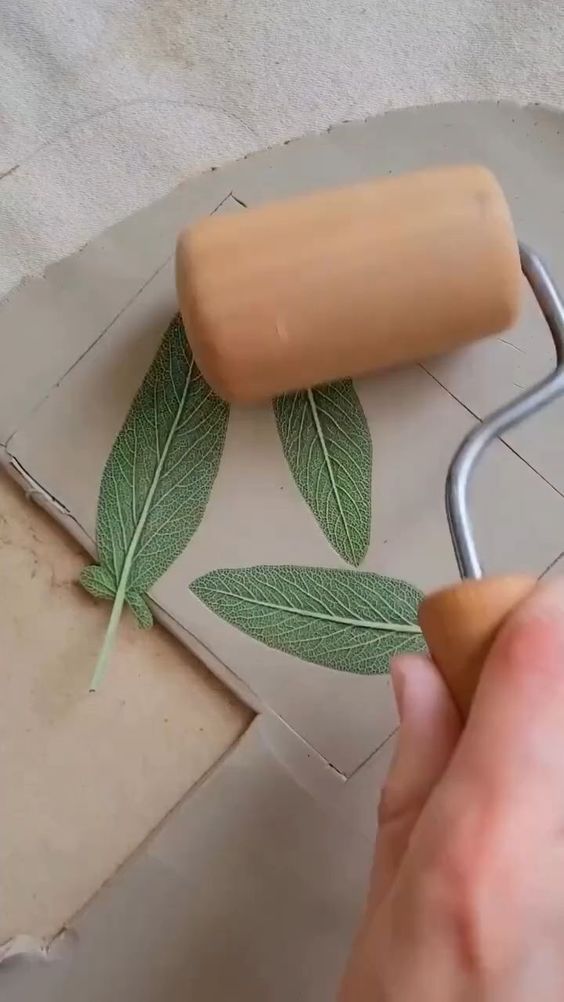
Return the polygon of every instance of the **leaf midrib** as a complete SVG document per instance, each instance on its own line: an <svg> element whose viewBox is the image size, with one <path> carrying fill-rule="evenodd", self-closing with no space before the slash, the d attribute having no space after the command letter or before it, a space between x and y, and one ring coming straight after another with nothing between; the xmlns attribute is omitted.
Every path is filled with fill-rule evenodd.
<svg viewBox="0 0 564 1002"><path fill-rule="evenodd" d="M307 389L307 397L317 434L323 454L325 464L331 484L331 488L336 502L347 539L350 553L354 560L355 554L355 545L350 533L348 522L344 511L342 505L338 487L335 478L331 458L325 440L325 436L318 412L313 389Z"/></svg>
<svg viewBox="0 0 564 1002"><path fill-rule="evenodd" d="M215 587L213 593L261 607L293 614L306 618L310 618L355 627L369 629L380 632L387 632L417 634L422 632L419 626L410 624L396 624L383 621L358 619L301 609L299 607L286 605L253 598Z"/></svg>
<svg viewBox="0 0 564 1002"><path fill-rule="evenodd" d="M151 483L133 535L126 554L120 577L120 586L124 578L127 584L138 543L148 517L155 492L157 488L180 418L184 408L190 384L194 362L192 358L186 377L182 395L178 403L176 414L171 426L161 453L158 452L158 434L156 428L157 438L157 454L159 458Z"/></svg>

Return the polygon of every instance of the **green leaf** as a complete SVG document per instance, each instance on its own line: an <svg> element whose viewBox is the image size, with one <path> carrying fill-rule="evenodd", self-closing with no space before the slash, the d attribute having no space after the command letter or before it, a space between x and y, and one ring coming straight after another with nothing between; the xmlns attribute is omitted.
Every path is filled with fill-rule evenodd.
<svg viewBox="0 0 564 1002"><path fill-rule="evenodd" d="M96 565L91 565L84 568L80 574L79 581L83 588L91 595L95 598L113 600L116 589L114 579L111 573L103 567Z"/></svg>
<svg viewBox="0 0 564 1002"><path fill-rule="evenodd" d="M83 569L79 577L79 582L86 591L95 598L113 600L116 595L116 586L113 576L106 568L96 565L90 565ZM149 605L143 596L139 593L127 589L125 600L134 615L139 626L144 629L148 629L152 627L154 620Z"/></svg>
<svg viewBox="0 0 564 1002"><path fill-rule="evenodd" d="M136 619L138 626L143 629L150 629L154 622L151 610L145 598L139 593L128 591L126 594L126 602Z"/></svg>
<svg viewBox="0 0 564 1002"><path fill-rule="evenodd" d="M417 623L417 611L422 595L417 589L403 581L367 572L302 566L271 566L236 569L218 569L204 575L191 583L191 589L203 603L223 619L264 644L304 660L342 671L363 674L381 674L387 672L390 657L396 653L424 651L425 643Z"/></svg>
<svg viewBox="0 0 564 1002"><path fill-rule="evenodd" d="M88 591L114 600L108 627L90 689L96 689L103 678L124 603L131 607L140 625L148 627L153 618L142 596L182 552L202 519L219 466L228 422L229 408L209 388L194 363L180 317L176 316L168 327L158 352L136 396L123 426L115 441L102 476L97 517L97 545L100 568L86 568L80 581Z"/></svg>
<svg viewBox="0 0 564 1002"><path fill-rule="evenodd" d="M299 489L332 546L349 564L358 565L365 556L370 539L371 509L372 443L365 415L351 380L343 381L276 398L273 405L279 433L288 464Z"/></svg>

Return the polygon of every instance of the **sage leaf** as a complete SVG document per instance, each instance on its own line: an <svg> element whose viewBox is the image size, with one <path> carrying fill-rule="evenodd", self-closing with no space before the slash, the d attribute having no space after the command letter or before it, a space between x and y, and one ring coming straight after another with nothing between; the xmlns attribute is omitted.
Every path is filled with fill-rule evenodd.
<svg viewBox="0 0 564 1002"><path fill-rule="evenodd" d="M371 513L372 443L365 415L351 380L344 380L327 385L277 398L273 405L279 434L287 461L297 486L331 545L349 564L358 565L365 556L370 540Z"/></svg>
<svg viewBox="0 0 564 1002"><path fill-rule="evenodd" d="M263 644L301 659L341 671L362 674L381 674L387 672L390 656L397 653L423 651L426 647L416 618L422 594L406 582L368 572L305 566L269 565L237 569L220 569L209 572L192 582L191 589L205 605L223 619Z"/></svg>
<svg viewBox="0 0 564 1002"><path fill-rule="evenodd" d="M103 472L98 503L96 535L99 565L85 568L79 578L83 587L97 597L114 599L108 627L91 684L91 690L97 689L106 671L109 656L124 604L130 606L140 626L147 628L152 625L152 615L144 595L182 552L202 519L219 466L228 422L229 408L207 385L196 366L190 351L181 319L177 314L168 327L156 356L133 402L124 424L115 441Z"/></svg>
<svg viewBox="0 0 564 1002"><path fill-rule="evenodd" d="M80 575L80 583L87 592L95 598L113 600L116 590L113 576L105 567L94 565L90 565L83 569Z"/></svg>
<svg viewBox="0 0 564 1002"><path fill-rule="evenodd" d="M134 615L139 627L143 629L150 629L154 622L151 610L145 598L139 593L129 590L126 594L126 600L127 604Z"/></svg>

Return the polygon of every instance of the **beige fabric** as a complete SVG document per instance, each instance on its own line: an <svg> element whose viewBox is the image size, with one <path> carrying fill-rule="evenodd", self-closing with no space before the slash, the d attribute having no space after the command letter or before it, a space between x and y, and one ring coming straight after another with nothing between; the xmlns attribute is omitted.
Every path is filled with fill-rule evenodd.
<svg viewBox="0 0 564 1002"><path fill-rule="evenodd" d="M3 4L0 19L0 90L2 109L0 156L0 293L29 272L40 273L47 263L72 252L101 230L168 191L190 173L332 124L403 107L445 101L512 99L521 103L538 101L561 106L564 92L564 20L560 0L392 0L205 0L72 0L23 0Z"/></svg>

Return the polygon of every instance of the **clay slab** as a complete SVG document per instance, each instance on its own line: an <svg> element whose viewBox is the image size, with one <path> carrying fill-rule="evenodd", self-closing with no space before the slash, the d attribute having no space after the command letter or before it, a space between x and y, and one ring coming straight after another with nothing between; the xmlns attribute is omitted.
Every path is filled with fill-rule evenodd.
<svg viewBox="0 0 564 1002"><path fill-rule="evenodd" d="M395 724L387 678L349 676L304 663L260 645L219 620L189 592L189 581L213 567L292 562L325 566L344 566L322 535L292 481L279 444L270 407L233 411L220 473L203 524L185 552L155 587L152 597L189 645L197 643L211 665L241 683L255 705L280 717L341 773L349 776L385 740ZM476 418L454 376L462 368L469 386L489 385L488 406L503 400L514 373L504 362L519 356L521 385L535 378L547 355L547 337L542 325L531 323L530 307L510 338L471 348L452 359L360 381L356 386L369 422L374 444L373 527L371 544L364 568L405 578L425 590L455 579L456 571L442 505L442 488L449 458ZM171 255L175 231L194 215L209 211L210 192L187 200L183 189L202 182L195 178L136 220L121 224L107 238L124 250L128 278L121 306L114 319L28 416L20 420L7 450L42 487L62 503L92 542L98 483L104 461L175 305ZM521 110L505 105L448 106L395 113L363 124L346 126L251 157L224 172L214 172L214 186L223 173L223 193L214 211L244 211L241 205L312 188L316 182L335 184L441 161L480 160L494 167L506 187L520 225L529 233L528 221L538 220L533 241L550 252L557 246L555 225L546 233L538 221L554 219L538 207L539 190L554 196L558 115L533 108ZM520 455L498 443L477 474L474 496L477 535L487 568L492 571L522 568L539 573L560 553L564 510L556 476L547 478L539 446L548 438L556 451L557 406L543 418L542 435L531 430ZM57 266L57 287L65 288L65 266L74 287L82 281L103 299L104 276L90 266L77 274L76 260ZM136 258L130 227L143 247L168 225L171 241L159 264L147 262L145 250ZM53 325L30 303L29 323L43 317L46 345ZM530 184L533 162L547 184ZM138 269L138 293L131 298L131 273ZM472 362L477 351L485 358L480 370ZM531 130L535 129L536 145L531 149Z"/></svg>

